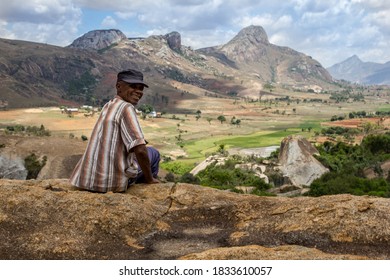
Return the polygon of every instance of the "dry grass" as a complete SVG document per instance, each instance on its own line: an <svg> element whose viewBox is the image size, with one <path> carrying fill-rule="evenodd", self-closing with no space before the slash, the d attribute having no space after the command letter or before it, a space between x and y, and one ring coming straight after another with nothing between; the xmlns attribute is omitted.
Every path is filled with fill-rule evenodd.
<svg viewBox="0 0 390 280"><path fill-rule="evenodd" d="M212 152L216 150L219 144L228 143L228 147L249 147L273 145L279 145L282 138L288 134L301 133L302 128L313 127L311 133L306 132L305 136L310 137L315 131L321 127L321 123L329 121L333 115L348 115L349 112L363 110L370 112L384 106L383 102L369 101L365 103L346 103L338 104L312 103L280 102L276 104L238 101L232 99L204 97L200 91L197 99L185 99L177 101L176 108L186 109L190 108L193 114L172 114L168 113L161 118L140 120L146 136L151 145L156 146L163 154L175 158L181 156L193 158L201 158L208 152ZM20 124L25 125L43 125L51 131L53 136L67 137L72 134L79 139L83 134L89 138L98 115L91 117L85 117L83 113L74 114L71 118L64 114L57 108L33 108L4 111L0 111L0 126ZM240 126L231 125L230 121L233 116L241 120ZM227 118L225 123L221 124L217 119L218 115L223 115ZM194 114L197 110L201 110L201 118L197 121ZM300 93L300 98L307 98L313 95ZM329 95L314 95L326 99ZM183 141L179 143L178 139L179 135Z"/></svg>

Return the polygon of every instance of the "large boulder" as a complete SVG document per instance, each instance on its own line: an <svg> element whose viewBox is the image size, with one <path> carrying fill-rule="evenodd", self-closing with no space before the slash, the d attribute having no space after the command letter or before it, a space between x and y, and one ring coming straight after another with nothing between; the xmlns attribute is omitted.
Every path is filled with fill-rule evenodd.
<svg viewBox="0 0 390 280"><path fill-rule="evenodd" d="M169 47L176 52L180 53L181 51L181 37L180 33L176 32L172 32L170 33L169 33L164 36L167 41Z"/></svg>
<svg viewBox="0 0 390 280"><path fill-rule="evenodd" d="M15 157L0 155L0 178L9 179L16 179L23 180L27 178L28 171L25 167L22 159L18 157Z"/></svg>
<svg viewBox="0 0 390 280"><path fill-rule="evenodd" d="M94 30L87 33L73 41L69 47L74 48L88 49L99 50L104 49L123 40L127 39L125 35L120 30L112 29L107 30Z"/></svg>
<svg viewBox="0 0 390 280"><path fill-rule="evenodd" d="M176 259L340 259L390 259L390 203L389 199L347 195L327 196L315 198L307 197L288 198L284 197L262 197L240 194L187 184L171 183L148 185L134 185L126 193L93 193L75 189L64 179L38 181L0 180L0 255L0 259Z"/></svg>
<svg viewBox="0 0 390 280"><path fill-rule="evenodd" d="M293 135L295 136L289 136L282 140L280 149L279 158L280 170L282 171L283 175L287 177L293 185L300 186L309 186L314 180L318 178L329 170L320 163L313 155L318 154L318 151L308 140L301 136Z"/></svg>

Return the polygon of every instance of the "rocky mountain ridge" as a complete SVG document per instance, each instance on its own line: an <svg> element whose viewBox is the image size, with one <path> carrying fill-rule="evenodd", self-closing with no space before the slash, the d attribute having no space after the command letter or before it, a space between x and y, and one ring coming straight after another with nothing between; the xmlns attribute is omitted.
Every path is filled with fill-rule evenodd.
<svg viewBox="0 0 390 280"><path fill-rule="evenodd" d="M353 55L353 56L347 59L328 68L327 69L331 75L335 78L340 80L342 79L354 83L370 85L390 85L390 62L385 63L383 64L371 62L363 62L357 55Z"/></svg>
<svg viewBox="0 0 390 280"><path fill-rule="evenodd" d="M332 78L317 60L316 61L310 57L287 47L282 47L271 44L265 31L262 27L256 26L250 26L243 29L230 41L225 45L203 49L199 50L200 52L213 55L217 57L225 56L240 69L245 69L253 75L263 81L285 84L290 84L294 81L297 84L306 84L315 83L319 81L323 83L332 83ZM263 71L258 70L263 68Z"/></svg>
<svg viewBox="0 0 390 280"><path fill-rule="evenodd" d="M7 101L9 107L28 107L77 103L101 104L114 93L115 74L121 69L133 67L142 70L151 85L151 96L161 87L169 95L171 101L181 98L176 85L172 87L173 82L193 86L194 90L187 96L194 98L205 91L215 95L225 95L230 92L235 92L240 96L256 96L264 83L278 83L291 86L306 84L313 84L324 88L334 87L330 76L318 62L305 55L291 49L270 44L263 28L258 26L250 26L242 30L238 35L225 45L201 50L194 50L181 44L181 35L176 32L144 38L127 38L120 30L94 30L78 38L68 47L64 48L35 43L0 39L0 76L2 80L0 87L1 99ZM174 102L170 102L167 106L173 106Z"/></svg>
<svg viewBox="0 0 390 280"><path fill-rule="evenodd" d="M73 43L69 47L73 48L90 49L99 50L104 49L120 42L121 41L126 39L126 36L119 30L111 29L109 30L94 30L87 33L73 41Z"/></svg>

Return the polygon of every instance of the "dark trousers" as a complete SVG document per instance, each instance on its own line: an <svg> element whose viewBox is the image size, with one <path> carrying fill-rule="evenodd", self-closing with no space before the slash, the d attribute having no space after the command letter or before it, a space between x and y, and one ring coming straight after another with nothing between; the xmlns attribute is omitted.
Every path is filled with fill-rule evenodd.
<svg viewBox="0 0 390 280"><path fill-rule="evenodd" d="M151 170L154 178L158 178L157 177L159 170L160 154L157 149L156 149L152 147L147 147L148 155L150 162L151 166ZM129 179L129 185L133 184L134 183L145 183L145 179L142 171L140 167L138 169L138 174L136 178L133 178Z"/></svg>

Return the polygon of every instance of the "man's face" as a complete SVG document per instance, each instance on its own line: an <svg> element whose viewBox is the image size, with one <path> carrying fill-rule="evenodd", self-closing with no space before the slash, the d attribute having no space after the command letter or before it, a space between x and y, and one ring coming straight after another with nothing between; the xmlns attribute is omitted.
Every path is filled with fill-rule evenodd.
<svg viewBox="0 0 390 280"><path fill-rule="evenodd" d="M144 85L142 84L130 84L122 81L118 83L118 95L123 98L123 100L130 103L134 106L138 104L139 100L142 98L143 94Z"/></svg>

